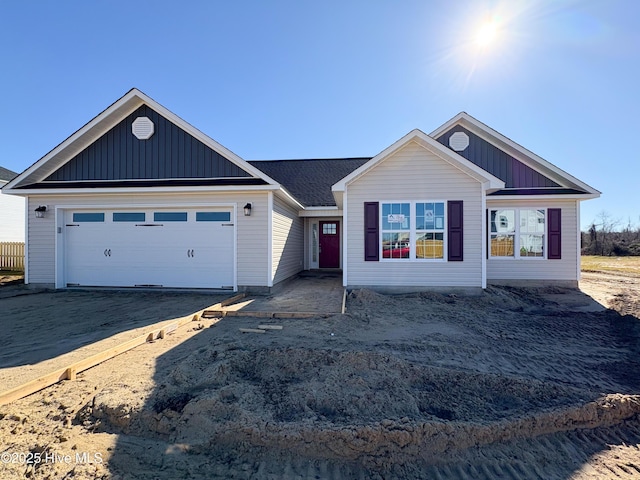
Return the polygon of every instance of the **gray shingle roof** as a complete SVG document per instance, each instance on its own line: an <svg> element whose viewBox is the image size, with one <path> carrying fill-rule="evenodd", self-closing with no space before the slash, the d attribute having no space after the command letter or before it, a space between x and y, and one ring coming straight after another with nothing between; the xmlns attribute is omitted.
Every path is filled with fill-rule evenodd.
<svg viewBox="0 0 640 480"><path fill-rule="evenodd" d="M371 157L365 158L323 159L256 161L248 162L279 183L304 206L332 206L336 205L331 189L333 185L371 159Z"/></svg>
<svg viewBox="0 0 640 480"><path fill-rule="evenodd" d="M7 169L0 166L0 181L7 181L7 182L11 180L19 174L17 173Z"/></svg>

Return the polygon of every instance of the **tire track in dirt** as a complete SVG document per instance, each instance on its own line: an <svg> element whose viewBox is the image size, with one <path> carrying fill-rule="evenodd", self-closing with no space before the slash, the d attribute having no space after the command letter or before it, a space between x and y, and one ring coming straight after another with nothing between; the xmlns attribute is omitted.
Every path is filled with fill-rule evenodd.
<svg viewBox="0 0 640 480"><path fill-rule="evenodd" d="M637 478L640 474L640 453L637 446L640 442L640 433L632 426L637 423L637 418L621 426L588 430L584 429L492 445L475 452L467 451L446 461L462 466L465 476L480 480L491 480L497 478L523 479L586 478ZM430 467L434 478L441 478L445 480L454 480L463 476L452 472L448 465ZM607 451L616 445L616 454L601 459L598 452Z"/></svg>
<svg viewBox="0 0 640 480"><path fill-rule="evenodd" d="M472 368L480 372L519 376L574 385L583 388L593 388L601 391L634 393L640 386L640 378L634 378L632 369L620 370L620 363L633 364L638 356L637 346L629 343L629 326L620 327L612 334L612 324L606 320L609 313L599 314L579 314L574 318L558 318L553 323L538 315L527 315L527 319L515 328L490 319L478 319L465 336L458 338L454 345L448 338L439 339L437 335L418 336L407 342L384 341L375 346L416 363L431 364L453 368ZM609 375L601 375L608 370Z"/></svg>
<svg viewBox="0 0 640 480"><path fill-rule="evenodd" d="M610 428L582 429L531 438L495 443L478 448L445 453L436 462L389 463L382 467L373 468L358 462L347 462L336 459L310 459L304 456L278 453L272 450L253 449L251 455L231 449L216 449L199 455L195 452L166 456L162 465L135 465L153 449L162 452L170 450L171 444L127 437L128 456L121 456L111 469L114 479L125 478L127 469L133 467L142 474L135 477L141 479L176 478L185 474L185 464L189 464L190 478L226 478L297 479L301 478L334 480L355 479L432 479L452 480L463 479L492 480L498 478L510 479L601 478L636 478L640 469L637 446L640 442L637 417ZM615 455L611 456L601 454L615 448ZM167 475L175 476L158 476L160 469Z"/></svg>

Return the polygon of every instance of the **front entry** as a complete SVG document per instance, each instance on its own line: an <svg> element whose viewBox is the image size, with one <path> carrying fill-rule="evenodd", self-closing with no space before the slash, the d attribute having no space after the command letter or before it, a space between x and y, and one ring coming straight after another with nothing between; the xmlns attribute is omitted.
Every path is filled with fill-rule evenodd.
<svg viewBox="0 0 640 480"><path fill-rule="evenodd" d="M319 268L340 268L340 240L339 221L319 221L319 228L320 232L319 239Z"/></svg>

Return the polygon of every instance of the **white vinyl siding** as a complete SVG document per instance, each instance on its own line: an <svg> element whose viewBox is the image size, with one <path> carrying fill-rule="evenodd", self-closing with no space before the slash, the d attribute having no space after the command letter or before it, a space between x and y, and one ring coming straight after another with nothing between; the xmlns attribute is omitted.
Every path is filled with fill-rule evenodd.
<svg viewBox="0 0 640 480"><path fill-rule="evenodd" d="M561 208L561 259L531 258L504 258L492 257L487 260L487 280L498 282L502 280L549 280L576 281L578 273L577 265L579 261L578 238L577 200L538 200L534 199L511 200L502 201L498 199L487 199L487 209L538 209ZM545 235L545 249L547 240Z"/></svg>
<svg viewBox="0 0 640 480"><path fill-rule="evenodd" d="M276 195L274 195L273 204L273 229L272 233L273 237L273 261L272 265L273 285L303 270L304 246L304 220L298 217L298 212L289 206L281 199Z"/></svg>
<svg viewBox="0 0 640 480"><path fill-rule="evenodd" d="M4 194L0 191L0 242L25 242L25 199L22 197ZM4 182L0 181L0 188L4 186Z"/></svg>
<svg viewBox="0 0 640 480"><path fill-rule="evenodd" d="M55 213L53 209L53 204L50 198L28 198L27 206L28 216L27 246L28 250L27 257L27 263L29 283L34 284L46 284L52 286L55 284ZM34 210L40 205L48 205L50 206L44 218L36 218Z"/></svg>
<svg viewBox="0 0 640 480"><path fill-rule="evenodd" d="M346 244L347 277L346 282L348 286L429 286L482 287L482 244L484 237L482 229L482 186L479 182L414 142L410 142L347 186L347 217L349 221ZM426 201L426 199L463 200L464 228L464 262L434 262L364 261L364 202Z"/></svg>
<svg viewBox="0 0 640 480"><path fill-rule="evenodd" d="M56 207L75 206L117 207L128 208L137 205L155 205L165 207L185 207L212 204L236 205L237 213L237 229L236 272L238 286L265 286L269 252L266 232L268 231L268 193L241 192L207 193L197 193L174 193L123 195L119 194L105 195L86 195L33 196L28 199L28 257L29 283L34 284L55 285L56 278ZM45 218L35 218L34 209L39 205L48 205L48 210ZM249 201L253 206L252 216L244 217L243 206Z"/></svg>

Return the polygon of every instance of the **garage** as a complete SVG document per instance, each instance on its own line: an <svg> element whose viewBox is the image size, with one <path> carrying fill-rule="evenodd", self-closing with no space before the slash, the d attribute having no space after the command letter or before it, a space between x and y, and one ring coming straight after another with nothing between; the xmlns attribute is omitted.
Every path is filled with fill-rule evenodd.
<svg viewBox="0 0 640 480"><path fill-rule="evenodd" d="M232 208L179 208L104 209L64 209L64 274L66 286L155 287L235 289L235 237L234 212Z"/></svg>

